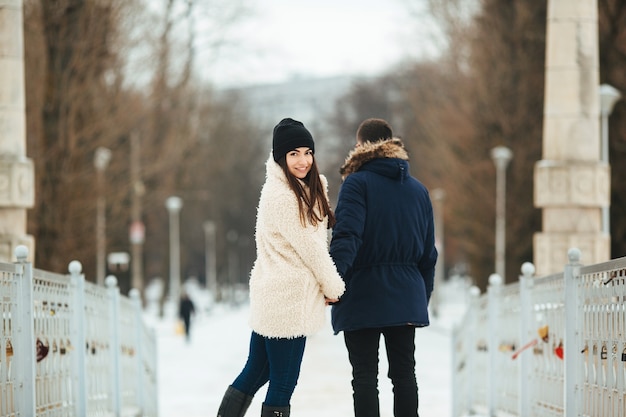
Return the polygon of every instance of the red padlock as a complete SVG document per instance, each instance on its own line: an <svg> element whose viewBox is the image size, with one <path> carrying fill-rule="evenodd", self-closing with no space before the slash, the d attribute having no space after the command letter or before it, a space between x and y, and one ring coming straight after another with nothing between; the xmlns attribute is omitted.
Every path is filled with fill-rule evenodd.
<svg viewBox="0 0 626 417"><path fill-rule="evenodd" d="M564 352L562 343L560 343L555 349L554 351L557 357L561 359L562 360L564 356Z"/></svg>

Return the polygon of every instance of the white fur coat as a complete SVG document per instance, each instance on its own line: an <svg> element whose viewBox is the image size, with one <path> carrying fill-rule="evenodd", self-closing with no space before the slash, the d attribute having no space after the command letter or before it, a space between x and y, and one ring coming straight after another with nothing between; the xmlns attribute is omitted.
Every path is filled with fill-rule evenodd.
<svg viewBox="0 0 626 417"><path fill-rule="evenodd" d="M311 335L323 326L325 318L325 296L329 298L337 298L343 294L346 286L338 273L328 251L327 217L317 227L307 223L306 227L301 223L296 195L290 188L282 168L275 162L271 154L266 164L266 180L261 192L257 215L255 236L257 249L257 257L250 276L250 324L253 331L265 337L288 338ZM324 188L327 194L327 179L320 175Z"/></svg>

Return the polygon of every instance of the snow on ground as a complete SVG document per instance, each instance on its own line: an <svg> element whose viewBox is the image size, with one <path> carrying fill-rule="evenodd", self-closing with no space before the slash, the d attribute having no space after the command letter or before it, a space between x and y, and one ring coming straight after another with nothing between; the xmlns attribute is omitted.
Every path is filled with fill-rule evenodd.
<svg viewBox="0 0 626 417"><path fill-rule="evenodd" d="M210 417L215 416L224 391L239 373L247 357L250 332L247 321L249 311L247 305L233 306L218 303L208 313L200 314L193 320L191 341L187 343L182 335L176 333L176 323L171 319L160 320L154 324L157 333L159 402L160 417ZM330 323L330 309L328 309L327 326L317 334L308 338L300 378L292 400L292 415L299 417L344 417L353 415L350 367L342 335L333 335ZM443 417L451 415L451 328L463 312L458 303L450 305L441 304L439 318L432 320L432 326L416 330L416 371L419 388L419 411L421 417ZM387 364L384 346L381 342L379 386L381 417L392 417L392 388L387 376ZM247 414L251 416L259 415L266 387L257 394Z"/></svg>

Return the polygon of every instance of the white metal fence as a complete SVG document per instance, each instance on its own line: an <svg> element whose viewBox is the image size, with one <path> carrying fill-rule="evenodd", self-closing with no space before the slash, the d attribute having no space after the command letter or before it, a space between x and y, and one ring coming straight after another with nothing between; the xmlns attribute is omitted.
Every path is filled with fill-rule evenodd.
<svg viewBox="0 0 626 417"><path fill-rule="evenodd" d="M140 294L131 291L130 298L120 295L115 277L107 277L105 288L86 281L78 261L70 262L68 275L58 274L36 269L26 260L28 255L26 247L17 247L17 264L0 263L0 311L2 315L2 332L0 336L0 416L14 417L21 416L69 417L98 416L158 416L157 396L156 335L143 323Z"/></svg>
<svg viewBox="0 0 626 417"><path fill-rule="evenodd" d="M573 417L620 417L626 414L626 257L590 266L580 266L580 250L572 249L568 252L569 262L561 273L539 278L533 276L535 267L529 263L524 264L519 282L505 285L497 275L491 276L487 293L482 295L476 288L472 288L469 306L465 316L453 333L453 417L474 414L493 416L550 417L562 416Z"/></svg>

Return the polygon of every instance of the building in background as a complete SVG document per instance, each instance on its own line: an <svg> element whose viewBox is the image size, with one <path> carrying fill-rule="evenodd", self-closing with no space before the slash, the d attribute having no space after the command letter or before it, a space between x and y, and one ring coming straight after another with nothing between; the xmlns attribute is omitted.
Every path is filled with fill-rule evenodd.
<svg viewBox="0 0 626 417"><path fill-rule="evenodd" d="M333 152L339 140L335 133L329 128L327 120L332 115L336 108L336 101L349 92L354 82L362 79L352 76L337 76L325 78L303 78L297 77L283 83L257 85L223 90L223 95L235 94L244 101L247 113L261 128L261 134L260 139L270 139L273 127L283 118L290 117L303 122L312 133L316 141L316 154L320 168L323 172L336 167L327 167L324 162L332 159L326 157L328 152ZM268 141L268 152L270 145Z"/></svg>

